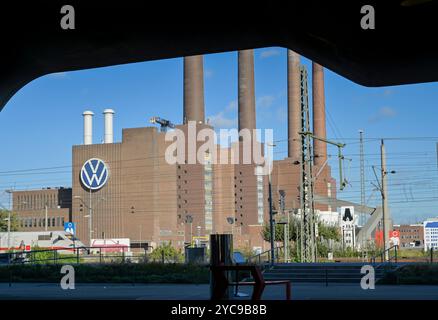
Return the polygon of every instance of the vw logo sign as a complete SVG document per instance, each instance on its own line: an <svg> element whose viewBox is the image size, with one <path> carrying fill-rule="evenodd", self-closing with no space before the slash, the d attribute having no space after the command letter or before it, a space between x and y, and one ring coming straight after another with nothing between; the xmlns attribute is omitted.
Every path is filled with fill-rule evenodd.
<svg viewBox="0 0 438 320"><path fill-rule="evenodd" d="M106 183L108 179L109 173L107 166L103 160L97 158L93 158L86 161L82 167L80 174L81 181L85 187L91 190L97 190L103 187Z"/></svg>

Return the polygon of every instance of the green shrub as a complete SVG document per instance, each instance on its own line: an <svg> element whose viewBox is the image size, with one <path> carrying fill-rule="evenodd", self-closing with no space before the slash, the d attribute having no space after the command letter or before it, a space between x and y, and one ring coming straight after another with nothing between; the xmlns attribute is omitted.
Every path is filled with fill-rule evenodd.
<svg viewBox="0 0 438 320"><path fill-rule="evenodd" d="M184 260L184 256L180 249L177 249L173 247L171 243L167 243L161 245L153 250L151 254L149 255L149 259L155 262L162 262L163 258L165 262L171 262L176 263L185 261Z"/></svg>
<svg viewBox="0 0 438 320"><path fill-rule="evenodd" d="M149 263L147 264L110 264L106 265L98 264L82 264L74 266L76 282L81 283L90 283L94 282L99 283L199 283L209 283L209 271L207 267L194 265L174 264ZM0 282L6 282L10 281L17 282L59 282L62 276L60 272L62 265L49 264L45 265L39 264L29 265L18 265L4 266L0 267Z"/></svg>
<svg viewBox="0 0 438 320"><path fill-rule="evenodd" d="M401 267L394 271L386 271L383 278L377 283L381 284L427 284L434 285L438 284L438 265L430 264L411 264L409 265L405 265Z"/></svg>

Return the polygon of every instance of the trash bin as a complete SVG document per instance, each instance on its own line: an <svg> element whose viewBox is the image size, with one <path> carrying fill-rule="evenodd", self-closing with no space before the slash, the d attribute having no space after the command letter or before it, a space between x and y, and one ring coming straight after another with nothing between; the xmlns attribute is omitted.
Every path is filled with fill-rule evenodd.
<svg viewBox="0 0 438 320"><path fill-rule="evenodd" d="M206 248L204 247L197 247L193 248L187 247L185 249L185 263L196 264L204 264L205 262L205 256Z"/></svg>

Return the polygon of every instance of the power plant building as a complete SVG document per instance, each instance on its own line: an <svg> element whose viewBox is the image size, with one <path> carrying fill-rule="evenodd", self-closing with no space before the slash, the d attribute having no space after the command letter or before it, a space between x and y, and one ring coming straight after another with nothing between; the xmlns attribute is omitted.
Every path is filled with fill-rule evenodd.
<svg viewBox="0 0 438 320"><path fill-rule="evenodd" d="M190 242L208 243L209 235L216 233L233 233L235 247L245 247L261 252L269 249L269 243L263 240L262 234L263 228L269 221L269 175L261 173L261 165L252 158L250 162L244 162L245 135L225 148L215 141L206 149L204 143L212 138L202 134L208 130L213 133L214 128L205 121L204 98L203 56L184 57L184 109L181 124L174 125L165 121L161 129L154 127L126 128L122 130L122 140L114 143L113 130L114 109L104 109L103 114L105 126L103 143L93 143L93 111L83 112L84 128L83 144L72 146L72 186L69 197L69 206L62 220L76 223L76 236L86 245L93 244L93 240L129 238L131 243L141 247L151 246L155 247L168 242L179 248ZM285 212L296 213L300 206L301 116L301 99L300 60L297 54L288 50L288 155L285 159L273 161L272 170L272 204L275 211L279 210L278 203L280 190L285 192ZM256 126L254 63L254 50L243 50L238 52L238 120L239 130L251 132ZM323 197L336 198L336 181L332 178L327 161L327 147L325 142L315 142L313 150L315 193ZM316 136L326 139L325 118L324 83L322 67L313 63L313 129ZM250 144L251 155L260 154L263 159L264 143L257 141ZM173 139L165 138L181 132L185 138L182 151L173 149L178 138ZM14 194L14 210L19 208L23 195ZM315 204L315 208L321 211L333 211L328 205ZM169 161L169 151L178 161ZM42 209L42 202L36 208Z"/></svg>
<svg viewBox="0 0 438 320"><path fill-rule="evenodd" d="M12 210L17 215L18 223L18 231L28 232L35 231L59 231L64 229L64 223L72 220L72 189L60 187L58 188L47 188L35 190L13 191L12 200L13 201Z"/></svg>

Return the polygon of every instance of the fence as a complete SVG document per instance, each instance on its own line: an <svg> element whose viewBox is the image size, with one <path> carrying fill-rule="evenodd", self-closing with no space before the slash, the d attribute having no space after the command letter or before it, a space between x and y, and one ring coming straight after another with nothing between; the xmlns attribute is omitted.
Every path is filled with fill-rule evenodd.
<svg viewBox="0 0 438 320"><path fill-rule="evenodd" d="M108 246L96 247L91 247L64 248L50 249L40 249L29 251L18 251L6 253L7 257L7 262L10 264L43 264L52 263L56 264L69 263L136 263L148 262L148 257L147 248L142 252L131 251L129 247L125 246ZM162 262L168 262L164 258Z"/></svg>

